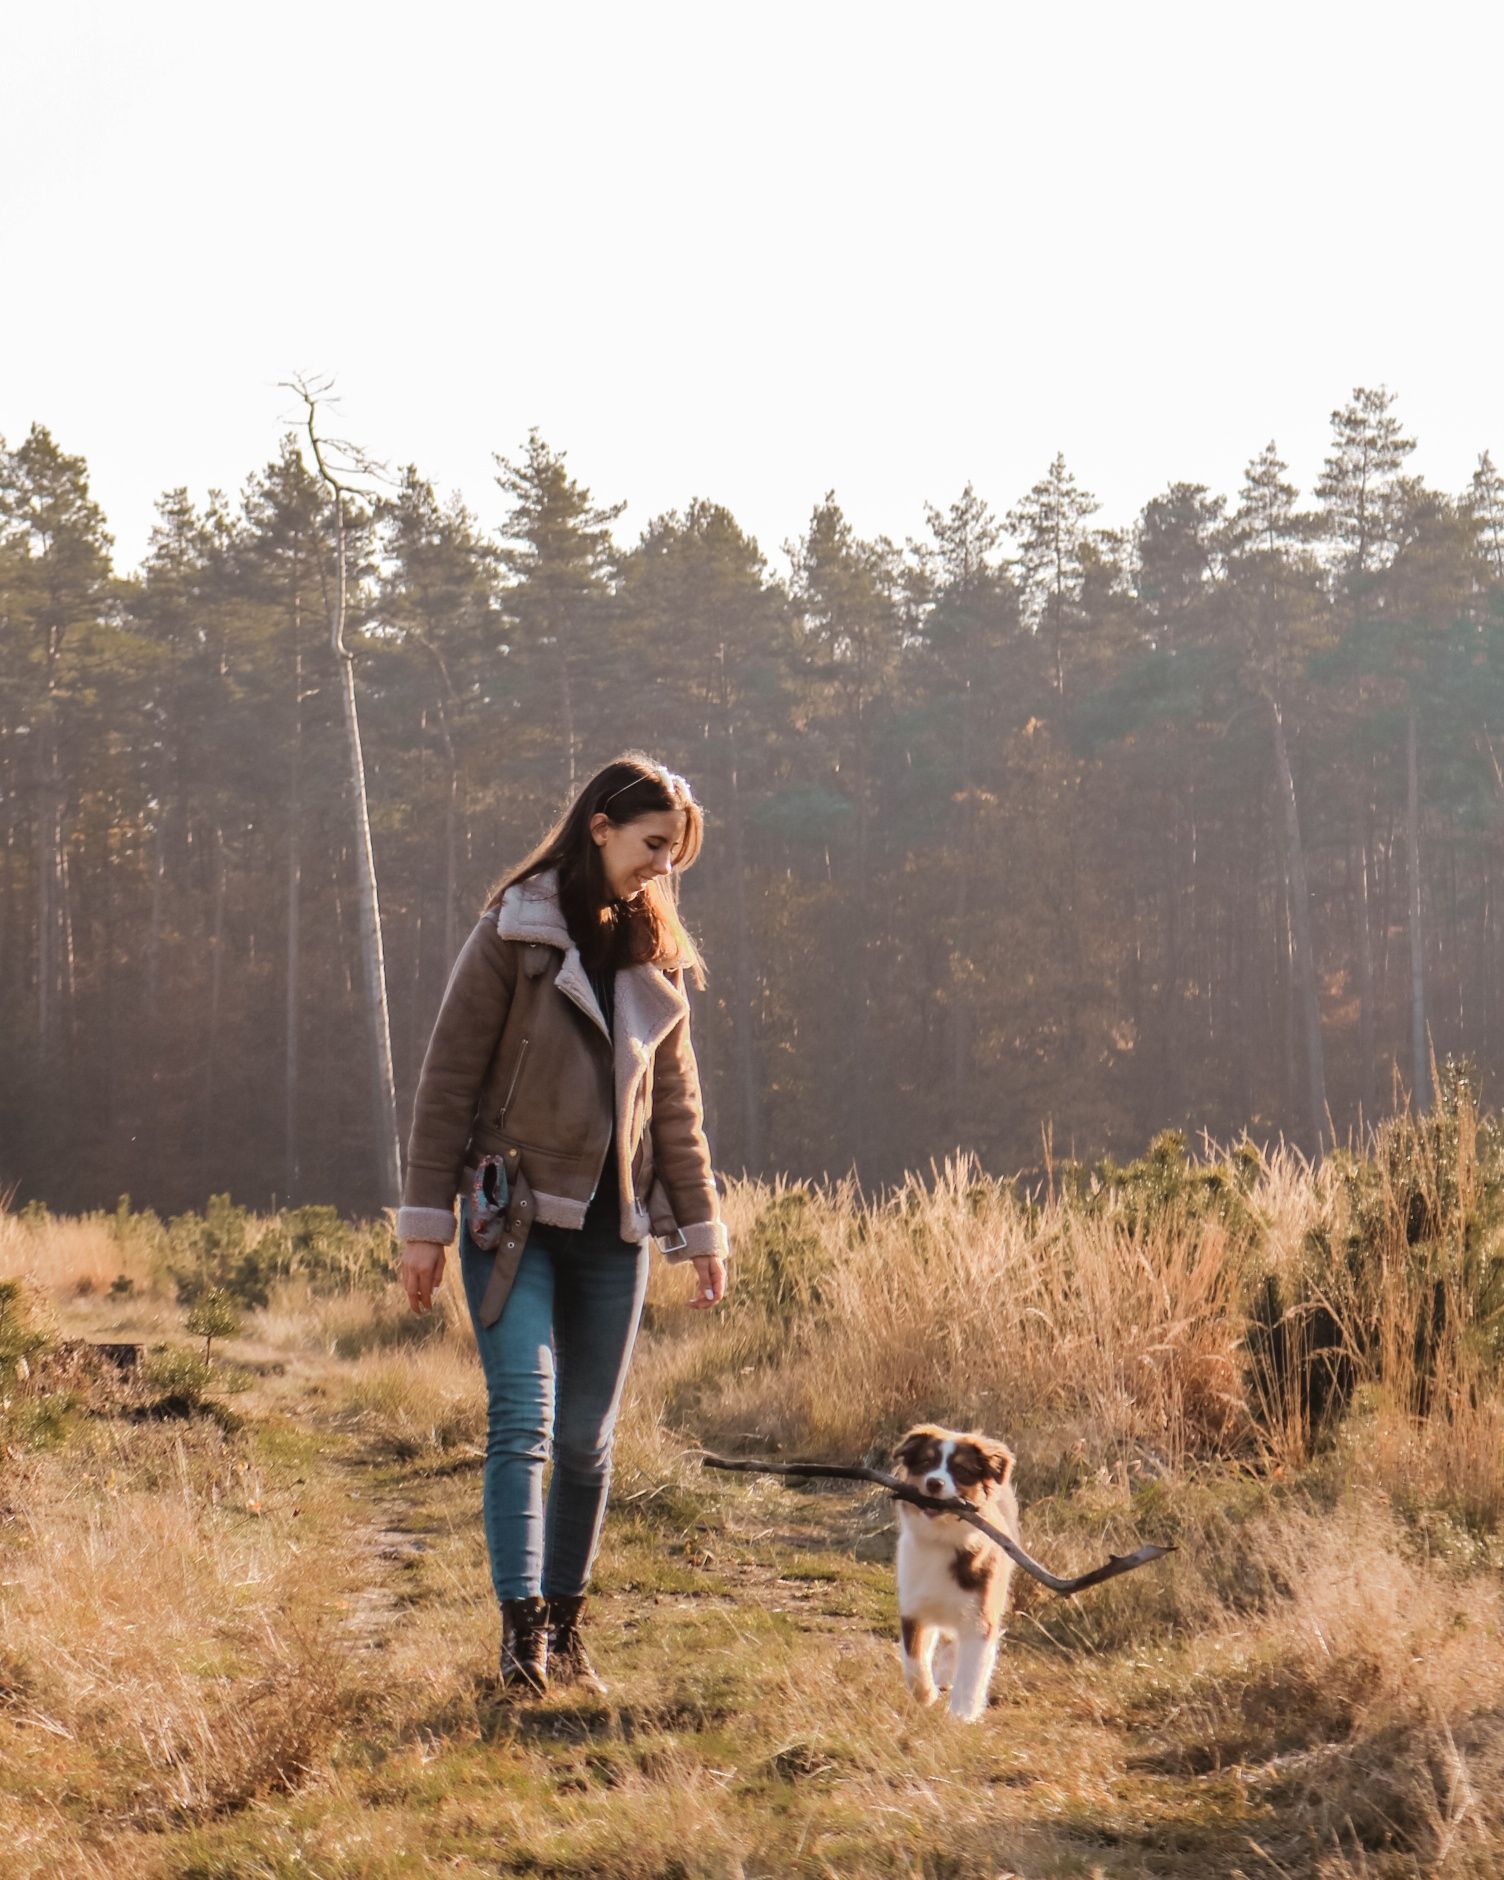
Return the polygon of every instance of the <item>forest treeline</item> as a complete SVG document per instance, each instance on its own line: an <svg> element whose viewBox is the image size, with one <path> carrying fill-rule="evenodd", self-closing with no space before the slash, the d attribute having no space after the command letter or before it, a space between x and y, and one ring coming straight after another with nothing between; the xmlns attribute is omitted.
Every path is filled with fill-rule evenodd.
<svg viewBox="0 0 1504 1880"><path fill-rule="evenodd" d="M510 516L498 535L410 467L344 506L348 607L381 905L399 1121L404 1139L417 1070L450 965L488 890L598 762L641 744L690 777L707 810L707 846L683 893L711 972L695 1018L714 1154L723 1168L890 1179L961 1146L999 1175L1040 1164L1046 1125L1056 1154L1132 1153L1166 1125L1319 1144L1406 1101L1429 1102L1428 1058L1466 1052L1487 1075L1504 1048L1504 481L1485 452L1465 490L1426 487L1388 390L1361 388L1333 415L1330 457L1304 496L1270 442L1230 497L1186 481L1149 498L1131 530L1096 527L1097 504L1060 457L1005 511L969 486L902 542L861 537L828 493L777 574L728 509L700 497L619 541L620 504L598 501L537 431L496 466ZM235 499L168 491L140 569L121 572L84 463L40 425L0 455L0 1187L71 1210L131 1197L164 1210L202 1205L207 1194L380 1207L355 885L357 841L331 631L338 579L331 495L292 434Z"/></svg>

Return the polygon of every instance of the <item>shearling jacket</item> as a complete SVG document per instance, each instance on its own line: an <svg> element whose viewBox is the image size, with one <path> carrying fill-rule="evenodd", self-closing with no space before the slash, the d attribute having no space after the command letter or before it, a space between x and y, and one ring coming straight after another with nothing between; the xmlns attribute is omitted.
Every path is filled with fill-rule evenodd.
<svg viewBox="0 0 1504 1880"><path fill-rule="evenodd" d="M480 917L454 964L424 1059L414 1103L397 1236L446 1243L455 1236L455 1192L472 1181L480 1157L500 1154L539 1222L578 1228L601 1181L616 1184L622 1239L638 1243L651 1233L669 1260L729 1252L703 1124L703 1107L680 968L653 962L619 968L615 977L613 1038L558 903L554 870L508 887L498 907ZM614 1116L617 1152L614 1167L605 1167Z"/></svg>

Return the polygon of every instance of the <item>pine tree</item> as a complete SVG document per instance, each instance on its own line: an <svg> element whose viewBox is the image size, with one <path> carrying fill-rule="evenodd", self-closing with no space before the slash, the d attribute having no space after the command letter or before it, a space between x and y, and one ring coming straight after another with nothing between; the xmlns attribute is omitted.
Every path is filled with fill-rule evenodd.
<svg viewBox="0 0 1504 1880"><path fill-rule="evenodd" d="M1468 653L1475 609L1486 582L1474 524L1459 505L1417 483L1409 486L1407 506L1394 517L1395 550L1382 586L1381 609L1371 624L1359 622L1369 671L1396 692L1404 714L1406 868L1410 962L1411 1072L1414 1105L1423 1112L1431 1104L1431 1044L1427 1020L1421 747L1424 740L1437 766L1451 764L1453 751L1468 751L1472 742L1457 735L1487 697ZM1449 685L1449 669L1460 665L1460 673Z"/></svg>
<svg viewBox="0 0 1504 1880"><path fill-rule="evenodd" d="M1174 652L1214 591L1223 560L1225 498L1211 495L1204 485L1178 482L1146 504L1135 532L1134 546L1136 558L1135 590L1150 622L1154 648Z"/></svg>
<svg viewBox="0 0 1504 1880"><path fill-rule="evenodd" d="M443 911L433 933L441 974L445 978L462 941L460 884L470 863L472 796L494 788L494 775L483 775L472 792L471 775L482 736L497 737L516 712L510 663L501 650L501 619L495 591L498 557L459 498L441 505L431 483L408 465L396 495L382 503L377 514L385 557L375 606L385 668L381 695L396 707L381 719L381 734L404 773L397 782L411 867L420 879L428 879L434 827L442 827L441 872L430 893L417 896L414 973L421 967L426 904ZM435 791L426 784L427 758L435 748L440 765ZM416 1056L423 1048L420 1023L410 1039Z"/></svg>
<svg viewBox="0 0 1504 1880"><path fill-rule="evenodd" d="M112 540L90 491L85 460L61 450L46 427L34 425L21 445L0 455L0 550L5 556L9 587L5 600L5 637L18 647L10 664L17 695L11 718L27 730L30 760L18 782L32 802L35 882L33 1046L36 1105L44 1117L59 1118L68 1095L56 1072L76 1016L75 884L70 866L70 825L96 711L101 703L91 662L98 659L113 626Z"/></svg>
<svg viewBox="0 0 1504 1880"><path fill-rule="evenodd" d="M931 539L908 544L913 566L909 595L906 742L917 754L934 822L916 805L905 820L909 830L932 828L936 841L923 875L929 916L924 929L944 937L948 973L935 994L942 1007L945 1039L943 1146L976 1146L978 1127L973 1095L977 1033L985 978L981 963L982 832L998 791L997 749L1004 735L1001 712L1009 656L1021 633L1018 595L1001 562L1002 526L969 482L947 511L925 505Z"/></svg>
<svg viewBox="0 0 1504 1880"><path fill-rule="evenodd" d="M1474 519L1494 580L1504 584L1504 477L1494 466L1490 453L1486 450L1481 453L1464 502L1465 511Z"/></svg>
<svg viewBox="0 0 1504 1880"><path fill-rule="evenodd" d="M552 452L535 429L530 432L523 456L516 464L496 454L497 482L514 504L505 526L500 559L513 579L504 596L505 612L514 621L520 658L551 671L558 730L563 740L563 773L551 785L573 795L579 783L581 753L594 726L581 721L580 692L590 681L590 666L608 630L608 612L616 555L609 528L626 505L596 506L588 490L568 475L563 452ZM591 694L603 708L610 702L604 694Z"/></svg>
<svg viewBox="0 0 1504 1880"><path fill-rule="evenodd" d="M1228 531L1231 585L1241 636L1240 678L1250 700L1261 708L1270 735L1275 809L1273 829L1288 916L1289 957L1304 1049L1307 1129L1314 1145L1328 1137L1326 1076L1319 1001L1320 971L1313 928L1305 843L1289 740L1291 706L1304 682L1306 660L1326 636L1315 572L1303 550L1314 525L1297 507L1298 494L1272 441L1247 467L1239 505Z"/></svg>
<svg viewBox="0 0 1504 1880"><path fill-rule="evenodd" d="M1415 441L1403 435L1398 419L1390 414L1395 395L1383 388L1356 388L1349 404L1332 412L1333 446L1314 491L1324 510L1326 534L1337 546L1340 570L1357 586L1394 551L1403 497L1401 471Z"/></svg>
<svg viewBox="0 0 1504 1880"><path fill-rule="evenodd" d="M1019 544L1019 577L1031 626L1045 637L1053 664L1055 692L1062 703L1066 697L1065 650L1067 640L1081 627L1080 608L1086 519L1100 508L1095 498L1080 487L1067 468L1063 454L1057 454L1047 473L1006 517L1007 527Z"/></svg>
<svg viewBox="0 0 1504 1880"><path fill-rule="evenodd" d="M787 730L791 646L786 597L771 580L761 551L723 506L697 498L685 509L656 517L622 564L616 633L623 708L652 726L655 743L693 778L711 819L711 838L696 871L695 897L710 958L727 964L716 1008L728 1021L734 1102L721 1111L718 1137L728 1166L762 1167L767 1159L768 1111L764 1030L783 1021L777 1003L788 995L769 959L774 940L749 878L754 864L754 821L773 788L772 752ZM701 1028L711 1100L719 1032L713 1024Z"/></svg>
<svg viewBox="0 0 1504 1880"><path fill-rule="evenodd" d="M282 1193L299 1200L304 1183L303 1054L305 1031L305 863L309 849L322 862L333 845L339 786L337 768L331 762L335 733L333 676L325 656L324 603L333 586L329 506L319 482L308 470L294 436L286 435L276 458L248 483L239 553L245 588L259 605L244 616L231 656L242 698L256 701L264 725L273 732L262 747L263 788L286 807L280 820L274 807L259 833L246 825L243 808L231 836L244 861L260 852L270 873L276 829L282 832L281 871L284 879L282 1041Z"/></svg>
<svg viewBox="0 0 1504 1880"><path fill-rule="evenodd" d="M847 1050L832 1057L845 1065L843 1085L850 1094L849 1128L858 1136L867 1123L876 1016L872 1008L875 889L873 844L875 750L879 725L891 702L902 637L901 579L897 552L888 540L865 541L857 536L831 490L814 510L805 536L788 548L793 568L792 590L804 665L815 711L829 740L830 769L850 816L854 836L848 853L851 918L845 945L851 962L845 1031Z"/></svg>

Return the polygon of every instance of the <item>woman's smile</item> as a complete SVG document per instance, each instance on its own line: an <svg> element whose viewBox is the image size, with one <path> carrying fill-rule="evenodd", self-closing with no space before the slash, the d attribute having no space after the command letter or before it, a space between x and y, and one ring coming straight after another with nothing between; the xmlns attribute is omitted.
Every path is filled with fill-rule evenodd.
<svg viewBox="0 0 1504 1880"><path fill-rule="evenodd" d="M604 814L599 815L595 831L608 892L620 900L634 900L656 877L667 877L673 873L675 852L685 836L683 811L649 812L624 824L612 824Z"/></svg>

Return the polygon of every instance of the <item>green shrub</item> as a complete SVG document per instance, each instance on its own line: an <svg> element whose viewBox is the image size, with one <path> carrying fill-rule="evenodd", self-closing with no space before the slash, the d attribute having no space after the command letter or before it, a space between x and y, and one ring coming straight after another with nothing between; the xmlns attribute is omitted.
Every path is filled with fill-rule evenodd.
<svg viewBox="0 0 1504 1880"><path fill-rule="evenodd" d="M1199 1163L1190 1155L1184 1131L1168 1128L1153 1138L1145 1155L1125 1165L1108 1155L1093 1163L1065 1162L1057 1171L1058 1186L1083 1212L1119 1218L1128 1233L1135 1236L1152 1228L1174 1210L1192 1218L1216 1217L1250 1239L1258 1238L1259 1224L1248 1200L1263 1166L1259 1147L1245 1137L1224 1160Z"/></svg>
<svg viewBox="0 0 1504 1880"><path fill-rule="evenodd" d="M349 1291L359 1287L385 1287L396 1264L393 1231L384 1220L349 1223L333 1207L319 1204L283 1210L265 1222L232 1203L228 1194L212 1195L203 1215L185 1214L173 1218L166 1231L170 1266L180 1305L192 1306L207 1292L220 1291L245 1308L266 1306L272 1285L288 1277L305 1277L315 1291Z"/></svg>
<svg viewBox="0 0 1504 1880"><path fill-rule="evenodd" d="M349 1223L331 1206L319 1204L283 1210L268 1223L256 1251L278 1276L303 1276L315 1291L348 1291L363 1286L384 1286L389 1283L394 1269L395 1245L391 1229L384 1220Z"/></svg>
<svg viewBox="0 0 1504 1880"><path fill-rule="evenodd" d="M233 1298L222 1288L210 1288L201 1294L188 1312L186 1326L190 1332L205 1339L204 1361L206 1369L212 1365L211 1347L214 1337L226 1338L235 1336L241 1331L241 1312Z"/></svg>
<svg viewBox="0 0 1504 1880"><path fill-rule="evenodd" d="M781 1325L802 1317L822 1304L831 1258L821 1238L818 1224L823 1211L816 1199L801 1183L774 1191L747 1231L738 1237L736 1257L736 1285L728 1296L738 1310L765 1316Z"/></svg>
<svg viewBox="0 0 1504 1880"><path fill-rule="evenodd" d="M254 1221L245 1209L235 1206L227 1193L212 1195L203 1215L189 1213L174 1217L167 1226L169 1261L180 1305L191 1306L212 1289L228 1293L246 1307L266 1306L272 1276L255 1253L251 1239Z"/></svg>
<svg viewBox="0 0 1504 1880"><path fill-rule="evenodd" d="M1426 1115L1399 1115L1379 1125L1362 1155L1339 1149L1329 1157L1330 1191L1324 1218L1308 1231L1297 1262L1264 1276L1250 1305L1249 1362L1256 1399L1318 1440L1330 1435L1362 1382L1381 1382L1398 1392L1416 1416L1428 1415L1436 1388L1471 1376L1496 1377L1504 1366L1504 1136L1495 1117L1478 1118L1474 1104L1475 1075L1468 1061L1448 1059L1438 1076L1436 1103Z"/></svg>
<svg viewBox="0 0 1504 1880"><path fill-rule="evenodd" d="M167 1232L159 1216L152 1210L133 1211L127 1193L118 1198L114 1213L106 1217L113 1237L124 1255L133 1255L142 1263L158 1271L166 1263L168 1248Z"/></svg>
<svg viewBox="0 0 1504 1880"><path fill-rule="evenodd" d="M33 1365L57 1343L55 1324L47 1297L32 1281L14 1278L0 1281L0 1447L34 1449L59 1441L64 1434L73 1400L71 1393L42 1387L45 1380L30 1376Z"/></svg>
<svg viewBox="0 0 1504 1880"><path fill-rule="evenodd" d="M20 1375L34 1358L55 1343L49 1312L39 1292L23 1279L0 1280L0 1382Z"/></svg>
<svg viewBox="0 0 1504 1880"><path fill-rule="evenodd" d="M198 1406L204 1402L212 1377L209 1365L194 1350L179 1344L169 1344L147 1354L143 1368L143 1380L149 1390L162 1399L188 1406Z"/></svg>

